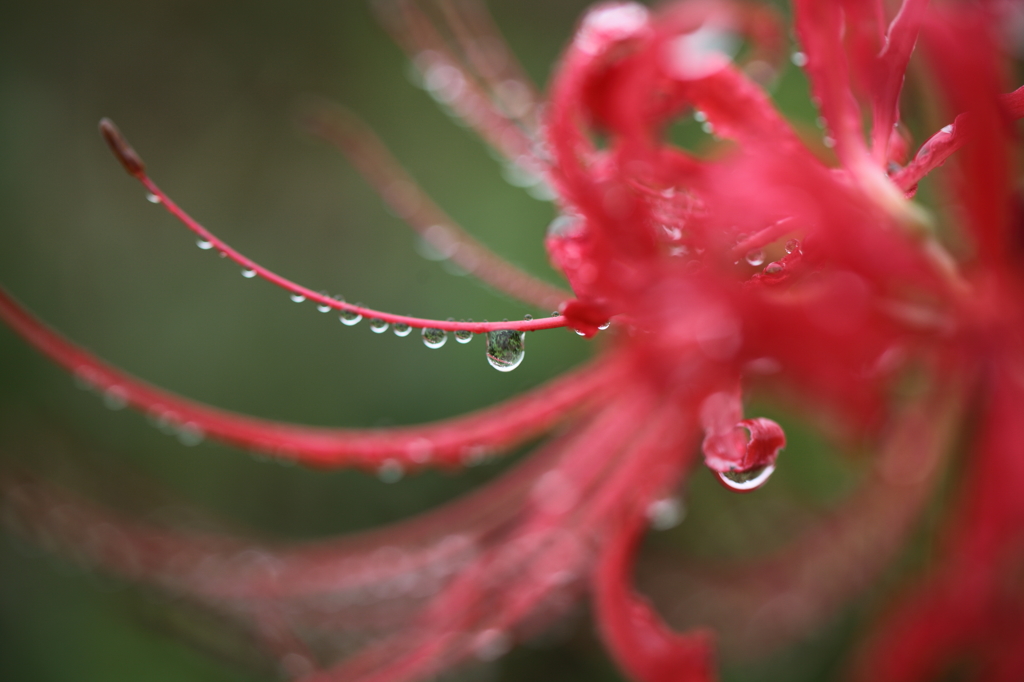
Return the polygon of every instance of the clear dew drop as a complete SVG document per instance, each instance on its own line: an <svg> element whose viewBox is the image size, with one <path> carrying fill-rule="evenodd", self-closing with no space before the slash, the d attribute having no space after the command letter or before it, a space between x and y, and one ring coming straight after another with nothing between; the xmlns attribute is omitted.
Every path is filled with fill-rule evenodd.
<svg viewBox="0 0 1024 682"><path fill-rule="evenodd" d="M456 341L461 344L466 344L470 342L474 336L473 332L466 330L456 330L453 335Z"/></svg>
<svg viewBox="0 0 1024 682"><path fill-rule="evenodd" d="M488 363L497 370L504 372L512 371L521 364L525 356L525 333L514 330L499 330L486 333L486 355Z"/></svg>
<svg viewBox="0 0 1024 682"><path fill-rule="evenodd" d="M790 254L800 250L801 246L800 241L796 239L791 239L786 243L785 248L786 253Z"/></svg>
<svg viewBox="0 0 1024 682"><path fill-rule="evenodd" d="M160 204L161 200L159 196L151 192L146 192L146 200L154 204Z"/></svg>
<svg viewBox="0 0 1024 682"><path fill-rule="evenodd" d="M361 314L350 310L341 310L339 314L339 319L345 326L353 326L359 323L363 319Z"/></svg>
<svg viewBox="0 0 1024 682"><path fill-rule="evenodd" d="M702 123L707 121L707 117L705 113L700 110L694 110L693 116L694 120L698 122L698 123Z"/></svg>
<svg viewBox="0 0 1024 682"><path fill-rule="evenodd" d="M401 337L406 337L411 333L412 329L409 325L402 323L395 323L393 327L393 331L396 336Z"/></svg>
<svg viewBox="0 0 1024 682"><path fill-rule="evenodd" d="M805 53L798 51L792 53L791 58L791 62L796 66L801 68L807 65L808 61L808 57Z"/></svg>
<svg viewBox="0 0 1024 682"><path fill-rule="evenodd" d="M323 313L327 313L331 311L332 307L324 303L318 303L316 307L317 311ZM320 296L327 298L329 295L327 291L319 291Z"/></svg>
<svg viewBox="0 0 1024 682"><path fill-rule="evenodd" d="M395 483L403 477L405 472L404 468L400 462L394 459L387 459L377 468L377 475L380 480L386 483Z"/></svg>
<svg viewBox="0 0 1024 682"><path fill-rule="evenodd" d="M764 263L765 259L764 251L760 249L753 249L746 254L745 259L748 264L752 266L758 266Z"/></svg>
<svg viewBox="0 0 1024 682"><path fill-rule="evenodd" d="M212 242L203 238L198 238L196 241L196 245L199 249L204 250L209 250L213 248Z"/></svg>
<svg viewBox="0 0 1024 682"><path fill-rule="evenodd" d="M677 497L669 497L654 501L647 507L646 514L650 522L651 527L656 530L668 530L680 524L685 516L685 508L681 499Z"/></svg>
<svg viewBox="0 0 1024 682"><path fill-rule="evenodd" d="M754 490L764 485L771 476L775 470L775 464L769 464L762 467L757 467L743 471L736 471L718 472L719 479L729 488L738 491L749 491Z"/></svg>
<svg viewBox="0 0 1024 682"><path fill-rule="evenodd" d="M103 394L103 400L104 404L108 409L115 410L120 410L125 408L128 404L126 391L118 385L107 387Z"/></svg>
<svg viewBox="0 0 1024 682"><path fill-rule="evenodd" d="M475 655L479 660L488 662L496 660L506 654L512 648L512 640L509 634L501 630L491 628L481 631L475 638L473 645Z"/></svg>
<svg viewBox="0 0 1024 682"><path fill-rule="evenodd" d="M369 327L372 332L379 334L386 332L390 326L389 323L379 318L374 318L369 321Z"/></svg>
<svg viewBox="0 0 1024 682"><path fill-rule="evenodd" d="M610 328L611 324L611 323L610 319L609 321L597 327L599 331L605 331Z"/></svg>
<svg viewBox="0 0 1024 682"><path fill-rule="evenodd" d="M205 433L199 425L193 422L186 422L179 427L176 434L178 439L181 444L189 447L198 445L205 439Z"/></svg>
<svg viewBox="0 0 1024 682"><path fill-rule="evenodd" d="M435 349L442 347L447 342L447 334L444 330L433 328L423 328L421 334L424 345L428 348Z"/></svg>
<svg viewBox="0 0 1024 682"><path fill-rule="evenodd" d="M940 129L940 132L947 134L952 134L953 130L953 125L949 124L947 124Z"/></svg>
<svg viewBox="0 0 1024 682"><path fill-rule="evenodd" d="M785 267L782 263L778 262L773 262L766 266L763 272L768 275L776 275L780 274L784 271Z"/></svg>
<svg viewBox="0 0 1024 682"><path fill-rule="evenodd" d="M291 300L296 303L300 303L305 302L306 298L303 294L293 293L289 296Z"/></svg>
<svg viewBox="0 0 1024 682"><path fill-rule="evenodd" d="M241 271L241 275L245 278L250 279L254 278L256 275L256 271L250 268L246 268Z"/></svg>

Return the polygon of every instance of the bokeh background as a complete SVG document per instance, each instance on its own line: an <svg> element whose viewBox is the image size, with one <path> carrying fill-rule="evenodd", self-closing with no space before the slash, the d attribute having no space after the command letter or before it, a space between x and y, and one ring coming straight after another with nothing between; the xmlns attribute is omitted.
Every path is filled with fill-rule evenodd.
<svg viewBox="0 0 1024 682"><path fill-rule="evenodd" d="M376 426L413 423L456 415L519 393L588 358L596 345L563 330L529 335L526 362L508 375L486 365L482 340L428 351L417 336L372 335L365 322L350 329L260 280L243 280L237 267L195 247L193 236L150 202L107 151L95 129L102 116L113 117L147 162L154 179L187 210L241 251L290 278L386 310L423 316L489 319L548 313L522 306L417 254L415 237L334 150L296 130L295 105L309 93L343 103L368 120L430 195L471 233L515 263L556 283L541 244L555 207L503 181L500 166L473 134L452 122L408 77L407 60L376 22L367 3L356 1L42 1L5 4L0 29L0 282L49 323L109 361L155 384L208 403L259 416L319 425ZM490 464L455 475L427 473L389 484L357 472L316 472L270 463L213 443L184 446L131 411L114 411L0 327L0 457L141 518L189 520L195 526L282 540L325 537L400 519L459 495L500 473L505 464ZM0 536L0 679L30 682L78 680L233 681L277 679L274 664L207 617L141 590L85 571L9 536ZM760 553L785 538L788 518L827 507L850 488L862 465L838 458L828 442L768 403L762 412L785 422L792 442L772 483L756 496L732 496L699 471L686 497L689 516L683 526L650 538L651 550L736 556ZM583 609L553 640L458 673L469 680L618 680ZM859 620L875 607L870 596L794 646L765 658L725 663L726 680L828 680L842 662ZM576 0L493 0L489 5L512 47L536 81L544 84L585 3ZM775 91L784 110L812 132L814 116L800 72L789 65ZM694 147L706 143L692 121L673 133Z"/></svg>

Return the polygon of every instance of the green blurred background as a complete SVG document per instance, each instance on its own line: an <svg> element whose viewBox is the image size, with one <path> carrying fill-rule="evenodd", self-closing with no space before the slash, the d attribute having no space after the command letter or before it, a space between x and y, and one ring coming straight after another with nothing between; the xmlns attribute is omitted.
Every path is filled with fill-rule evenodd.
<svg viewBox="0 0 1024 682"><path fill-rule="evenodd" d="M407 62L362 2L195 2L41 2L6 5L0 28L0 280L19 299L61 331L114 364L185 396L262 417L341 427L407 424L456 415L518 393L587 358L594 345L562 330L530 335L526 363L508 375L487 366L481 340L430 351L414 336L372 335L365 322L351 329L262 281L242 279L237 267L195 247L192 235L144 198L142 190L111 157L95 130L101 116L113 118L146 160L153 177L177 202L243 253L301 283L390 311L430 317L514 318L538 313L416 255L414 234L385 210L374 194L337 152L297 131L291 117L302 95L315 94L347 105L368 120L432 197L474 235L510 260L555 283L541 244L553 207L502 181L500 168L474 134L456 125L407 79ZM486 465L458 475L424 474L389 485L356 472L314 472L268 463L209 442L186 448L130 411L113 411L0 327L0 450L4 456L110 504L156 518L168 507L196 509L197 522L282 540L324 537L405 517L462 493L498 474L503 465ZM26 682L80 680L262 680L276 677L266 661L240 653L212 624L5 537L0 538L0 679ZM821 444L791 425L787 462L763 496L731 496L699 471L690 503L691 520L654 542L683 546L722 533L723 518L763 516L764 505L785 503L813 509L845 491L852 477ZM585 3L572 0L494 0L489 7L530 74L543 84ZM556 646L518 650L496 664L464 672L473 679L618 680L584 616ZM852 617L840 616L823 631L768 661L726 666L728 680L825 680L841 659ZM813 122L801 75L789 67L778 91L789 114ZM754 539L740 533L731 543L756 550L771 532L758 529ZM685 141L698 139L692 124L677 132Z"/></svg>

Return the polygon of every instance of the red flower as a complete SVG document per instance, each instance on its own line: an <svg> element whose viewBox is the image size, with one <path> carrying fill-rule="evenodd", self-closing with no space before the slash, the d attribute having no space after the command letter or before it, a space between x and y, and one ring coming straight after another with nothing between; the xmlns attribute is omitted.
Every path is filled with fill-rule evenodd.
<svg viewBox="0 0 1024 682"><path fill-rule="evenodd" d="M506 371L522 362L524 332L568 326L589 337L613 323L610 344L591 365L507 403L453 420L414 428L363 430L318 429L245 417L179 398L104 364L36 321L6 293L0 293L0 315L38 349L108 394L215 439L318 467L358 466L390 477L432 466L450 467L518 445L560 423L568 425L514 472L468 498L421 518L339 544L269 551L228 562L239 544L228 538L184 537L117 520L84 504L61 540L115 572L173 589L233 616L249 619L271 646L313 664L310 632L378 631L386 634L306 677L317 680L411 680L429 677L473 655L493 658L561 612L570 599L589 591L602 635L621 668L636 681L705 680L715 677L708 632L674 633L630 586L633 557L652 513L685 480L701 437L703 461L731 490L754 490L769 480L786 437L769 418L743 418L743 390L756 384L803 404L810 414L875 445L875 468L846 508L767 562L734 574L732 589L760 607L782 593L796 601L771 623L779 639L812 626L881 569L906 536L939 476L940 462L958 421L977 415L938 568L871 635L857 668L865 680L926 680L963 660L994 679L1015 679L1024 667L1024 625L1019 572L1024 550L1024 436L1014 410L1024 399L1020 210L1012 208L1009 171L1014 119L1024 116L1024 89L1002 96L1001 58L992 25L995 10L930 10L922 0L906 0L892 13L880 2L797 0L798 55L827 131L823 141L807 143L776 111L762 86L778 66L783 34L773 12L741 3L695 1L668 5L655 13L638 4L603 4L586 14L557 71L544 113L512 62L490 63L469 47L481 15L444 14L450 41L415 3L402 3L390 18L396 36L416 57L427 86L522 171L551 185L563 214L546 239L550 257L572 286L574 299L517 271L465 235L411 183L371 134L351 118L319 110L306 120L310 128L343 148L393 207L440 252L495 287L560 315L522 322L476 323L410 318L350 304L291 282L243 256L184 213L149 177L141 160L108 120L100 130L128 172L202 241L245 269L353 322L367 317L375 331L421 329L428 347L443 344L447 334L486 334L489 363ZM917 41L948 109L961 113L906 162L909 139L899 120L902 80ZM912 197L919 181L961 147L954 185L962 210L951 239ZM722 141L706 159L666 142L668 124L693 112ZM31 527L59 492L38 483L12 488L12 506ZM97 542L86 547L74 529L99 517L117 529L127 553ZM371 590L396 596L394 611L362 608L357 595ZM734 46L748 42L743 63L734 62ZM312 606L324 600L339 607L326 615Z"/></svg>

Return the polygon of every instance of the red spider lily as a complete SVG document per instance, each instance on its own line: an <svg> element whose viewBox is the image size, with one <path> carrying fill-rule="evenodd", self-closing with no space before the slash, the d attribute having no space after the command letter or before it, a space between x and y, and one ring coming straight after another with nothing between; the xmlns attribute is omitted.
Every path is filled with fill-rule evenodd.
<svg viewBox="0 0 1024 682"><path fill-rule="evenodd" d="M992 679L1017 679L1024 668L1024 613L1019 570L1024 551L1024 436L1013 412L1024 396L1020 215L1013 212L1010 171L1015 119L1024 116L1024 88L1006 95L993 22L998 9L928 8L927 3L796 0L799 57L827 130L825 141L808 144L775 110L760 83L777 67L783 35L774 13L742 3L690 1L651 11L638 4L603 4L585 15L561 62L544 109L512 60L474 52L475 37L496 35L477 7L442 2L436 14L402 1L388 17L390 28L415 59L429 88L518 168L553 187L563 214L546 239L549 255L573 288L571 297L516 270L470 238L424 196L361 123L319 108L305 120L309 128L341 147L395 209L440 252L498 289L560 315L517 322L453 322L395 315L319 294L253 262L195 221L152 181L138 155L108 120L100 131L129 174L202 241L244 269L353 322L366 316L378 330L420 328L428 345L441 345L447 334L486 334L490 364L507 371L520 363L526 332L565 326L591 337L613 320L612 340L595 362L513 401L445 422L397 429L318 429L245 417L180 398L110 367L49 329L0 290L0 315L35 347L110 396L214 439L316 467L358 466L390 476L434 466L451 467L508 449L563 423L565 427L516 470L467 498L403 524L333 543L252 552L232 538L177 534L127 522L44 484L20 481L7 492L16 521L117 574L158 584L243 621L309 680L412 680L430 677L472 656L495 657L557 616L571 599L589 591L602 637L628 677L651 682L714 679L711 636L705 629L676 634L631 586L632 561L653 509L687 479L700 440L703 461L730 490L754 490L770 479L786 437L769 418L743 418L743 391L762 386L798 401L875 446L873 472L843 510L769 560L730 574L730 589L746 602L731 618L788 594L798 606L779 611L771 626L780 642L814 625L877 574L902 544L940 475L940 462L961 420L974 426L958 475L958 498L935 572L894 607L865 645L856 670L866 680L926 680L964 661ZM909 163L898 100L916 43L954 121L927 140ZM949 238L913 196L918 182L959 150L953 185L961 209ZM723 142L703 159L666 142L668 124L694 111ZM319 635L358 632L368 639L353 651L338 652ZM77 515L57 525L40 511L71 504ZM388 610L360 602L367 592L390 596ZM750 44L741 62L729 48L742 38ZM90 537L84 528L110 528L107 537Z"/></svg>

